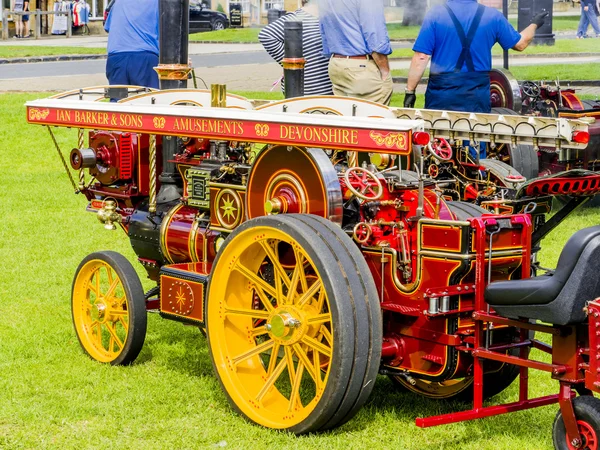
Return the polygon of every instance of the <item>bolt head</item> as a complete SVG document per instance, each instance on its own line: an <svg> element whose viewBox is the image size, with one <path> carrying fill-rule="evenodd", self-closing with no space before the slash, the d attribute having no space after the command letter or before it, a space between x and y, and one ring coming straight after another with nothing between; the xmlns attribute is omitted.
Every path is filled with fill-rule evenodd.
<svg viewBox="0 0 600 450"><path fill-rule="evenodd" d="M266 324L266 325L265 327L267 331L271 331L272 327L271 324Z"/></svg>

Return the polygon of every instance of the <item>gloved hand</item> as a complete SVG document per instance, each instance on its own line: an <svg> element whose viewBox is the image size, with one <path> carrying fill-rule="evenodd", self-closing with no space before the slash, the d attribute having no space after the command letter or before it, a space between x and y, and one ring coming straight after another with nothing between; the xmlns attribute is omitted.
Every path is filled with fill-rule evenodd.
<svg viewBox="0 0 600 450"><path fill-rule="evenodd" d="M536 24L538 29L542 27L543 26L545 22L545 18L549 15L549 11L542 11L533 17L531 22L532 24Z"/></svg>
<svg viewBox="0 0 600 450"><path fill-rule="evenodd" d="M414 93L405 93L404 103L404 107L407 108L414 108L414 107L416 100L416 94Z"/></svg>

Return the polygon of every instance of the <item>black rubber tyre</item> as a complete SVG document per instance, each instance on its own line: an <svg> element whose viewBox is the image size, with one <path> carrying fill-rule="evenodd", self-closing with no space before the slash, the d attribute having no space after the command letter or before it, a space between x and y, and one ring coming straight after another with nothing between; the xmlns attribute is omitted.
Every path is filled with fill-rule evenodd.
<svg viewBox="0 0 600 450"><path fill-rule="evenodd" d="M417 379L417 385L412 386L402 377L390 375L390 378L397 387L411 391L432 399L447 400L455 400L467 402L472 401L473 397L473 377L468 377L457 380L451 380L439 383L439 389L428 389L428 381ZM520 368L514 365L504 364L496 371L484 374L484 398L489 398L501 392L511 385L514 380L519 376ZM478 217L489 212L480 206L461 201L451 201L446 203L450 210L455 216L457 220L464 221L470 218ZM518 349L509 353L514 356L518 356L519 350ZM438 393L443 391L443 395Z"/></svg>
<svg viewBox="0 0 600 450"><path fill-rule="evenodd" d="M477 205L470 203L462 201L450 201L446 202L449 209L455 215L457 220L464 221L469 218L479 217L484 214L489 213L490 212L481 207Z"/></svg>
<svg viewBox="0 0 600 450"><path fill-rule="evenodd" d="M78 339L83 349L92 359L113 365L129 365L137 358L144 344L147 327L147 315L144 291L138 276L132 265L124 256L112 251L101 251L86 256L77 268L72 287L72 319Z"/></svg>
<svg viewBox="0 0 600 450"><path fill-rule="evenodd" d="M579 427L579 431L583 439L581 450L596 450L600 449L600 399L590 396L581 396L573 399L573 405L576 419ZM561 412L559 410L554 421L553 428L553 438L554 448L558 450L568 450L575 447L569 445L567 438L566 431Z"/></svg>
<svg viewBox="0 0 600 450"><path fill-rule="evenodd" d="M225 28L225 23L223 20L217 19L213 21L211 25L211 30L213 31L224 30Z"/></svg>
<svg viewBox="0 0 600 450"><path fill-rule="evenodd" d="M505 162L493 159L481 159L479 164L491 172L491 174L495 179L496 184L502 187L506 187L514 189L524 183L525 181L517 183L506 181L508 176L516 176L520 177L521 175L515 168L505 163Z"/></svg>
<svg viewBox="0 0 600 450"><path fill-rule="evenodd" d="M589 100L581 100L581 102L586 110L591 109L599 109L600 107L600 103L599 101Z"/></svg>
<svg viewBox="0 0 600 450"><path fill-rule="evenodd" d="M331 225L330 221L315 215L308 215L296 214L292 216L304 223L325 240L330 248L345 265L353 267L353 273L362 275L358 277L350 276L349 281L354 284L359 296L355 301L355 326L357 330L357 336L368 336L364 341L366 348L360 349L358 354L365 355L369 358L365 372L362 374L355 371L351 376L345 400L331 420L322 429L328 429L340 426L350 420L360 409L368 399L377 377L380 365L382 341L382 318L377 289L370 274L370 270L362 253L356 245L340 227Z"/></svg>
<svg viewBox="0 0 600 450"><path fill-rule="evenodd" d="M505 144L497 144L500 146L505 146L508 159L507 163L511 166L515 168L517 172L529 180L530 179L538 177L539 173L539 161L537 153L531 145L525 145L521 144L516 146ZM507 108L492 108L492 113L507 115L519 115L515 112Z"/></svg>
<svg viewBox="0 0 600 450"><path fill-rule="evenodd" d="M332 222L310 216L294 215L278 215L255 218L239 226L228 238L221 248L213 266L206 307L208 341L215 373L232 407L245 418L260 425L300 434L333 428L350 419L367 399L373 387L379 366L381 354L382 328L377 291L363 257L347 236ZM271 307L261 313L267 330L265 340L256 343L238 337L238 330L247 334L248 319L227 316L227 312L235 308L247 310L253 304L252 289L247 294L238 287L247 279L258 280L253 275L269 258L267 253L262 253L259 246L270 245L280 249L281 243L287 243L306 256L303 265L320 285L320 293L326 300L325 306L330 318L323 326L331 326L330 356L316 376L324 376L323 384L316 394L305 401L291 415L285 413L287 402L292 403L291 397L275 383L281 382L270 368L288 364L277 356L282 351L292 351L276 330L276 323L283 309L290 314L303 306L275 297L277 281L265 281ZM269 355L268 367L258 365L262 348L270 347L270 340L281 342L277 352ZM303 320L302 325L290 332L290 343L297 338L304 342L305 325ZM310 314L323 316L323 312L306 310L306 324L310 323ZM269 385L258 380L272 379L275 375L275 380ZM236 364L243 364L244 370L238 372ZM252 318L255 310L245 315ZM273 272L281 274L279 266ZM268 402L261 403L268 396Z"/></svg>

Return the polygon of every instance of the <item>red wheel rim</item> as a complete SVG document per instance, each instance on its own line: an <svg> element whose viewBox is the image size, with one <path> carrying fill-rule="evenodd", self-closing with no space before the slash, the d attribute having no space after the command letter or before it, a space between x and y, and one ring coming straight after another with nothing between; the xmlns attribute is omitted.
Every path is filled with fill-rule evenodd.
<svg viewBox="0 0 600 450"><path fill-rule="evenodd" d="M579 447L574 447L568 440L567 445L570 450L598 450L598 440L596 432L590 424L582 420L578 420L577 423L578 427L582 440L582 445Z"/></svg>

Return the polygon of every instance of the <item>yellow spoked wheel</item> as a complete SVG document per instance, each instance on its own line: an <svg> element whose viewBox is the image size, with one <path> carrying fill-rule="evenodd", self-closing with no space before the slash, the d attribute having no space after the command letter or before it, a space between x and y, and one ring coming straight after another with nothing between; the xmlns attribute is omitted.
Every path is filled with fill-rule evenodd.
<svg viewBox="0 0 600 450"><path fill-rule="evenodd" d="M77 269L72 288L72 316L76 334L83 349L93 360L114 365L126 365L133 362L141 350L145 338L147 323L144 292L137 274L127 259L115 252L100 252L87 255Z"/></svg>
<svg viewBox="0 0 600 450"><path fill-rule="evenodd" d="M381 350L381 319L376 289L363 257L350 238L331 222L315 216L291 214L256 218L245 223L233 232L222 247L213 267L207 299L207 330L209 345L215 371L228 398L236 410L252 421L269 428L285 429L298 434L335 427L348 420L358 411L372 390L379 366Z"/></svg>

